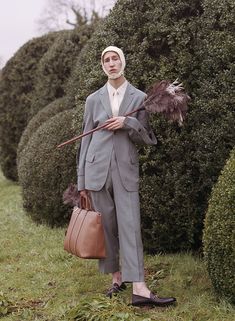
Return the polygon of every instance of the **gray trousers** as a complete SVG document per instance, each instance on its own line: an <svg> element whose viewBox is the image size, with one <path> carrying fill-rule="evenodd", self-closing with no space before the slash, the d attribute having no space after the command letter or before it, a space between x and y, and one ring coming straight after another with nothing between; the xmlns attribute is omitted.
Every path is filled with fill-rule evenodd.
<svg viewBox="0 0 235 321"><path fill-rule="evenodd" d="M99 191L90 191L92 201L94 209L102 213L102 217L105 235L106 253L108 257L99 260L99 268L102 273L113 273L119 271L122 273L122 282L133 282L144 281L144 273L143 248L141 236L140 221L139 196L138 192L129 192L123 187L119 173L114 152L113 153L106 182L103 188ZM120 254L120 260L119 260L119 252Z"/></svg>

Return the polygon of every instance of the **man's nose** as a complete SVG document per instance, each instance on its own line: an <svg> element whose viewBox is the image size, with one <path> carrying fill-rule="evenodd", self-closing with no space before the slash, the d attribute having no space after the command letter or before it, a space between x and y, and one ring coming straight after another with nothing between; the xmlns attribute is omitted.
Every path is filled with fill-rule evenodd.
<svg viewBox="0 0 235 321"><path fill-rule="evenodd" d="M114 65L115 63L115 61L111 59L110 60L110 66Z"/></svg>

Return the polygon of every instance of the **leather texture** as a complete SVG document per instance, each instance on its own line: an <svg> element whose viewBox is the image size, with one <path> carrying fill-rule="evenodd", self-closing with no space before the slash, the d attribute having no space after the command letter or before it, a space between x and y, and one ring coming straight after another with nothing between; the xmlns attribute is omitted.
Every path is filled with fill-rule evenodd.
<svg viewBox="0 0 235 321"><path fill-rule="evenodd" d="M107 297L112 298L112 296L119 293L120 292L121 292L127 288L125 283L123 281L120 286L116 283L115 282L112 286L107 292L106 296L109 296Z"/></svg>
<svg viewBox="0 0 235 321"><path fill-rule="evenodd" d="M140 296L138 295L132 294L132 305L135 306L145 306L149 305L156 306L167 306L172 304L176 302L176 298L172 297L168 297L162 298L157 296L151 292L150 291L150 296L149 298Z"/></svg>
<svg viewBox="0 0 235 321"><path fill-rule="evenodd" d="M72 254L81 258L88 259L98 259L106 257L104 233L101 214L92 210L89 198L85 199L81 197L80 206L82 208L74 207L65 238L64 243L64 249L68 252Z"/></svg>

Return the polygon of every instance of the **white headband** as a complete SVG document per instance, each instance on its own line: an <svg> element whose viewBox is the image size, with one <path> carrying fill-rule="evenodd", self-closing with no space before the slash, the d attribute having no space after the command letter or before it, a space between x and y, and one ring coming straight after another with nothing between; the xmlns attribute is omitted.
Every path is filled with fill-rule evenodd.
<svg viewBox="0 0 235 321"><path fill-rule="evenodd" d="M101 55L101 61L102 67L104 71L109 78L110 79L116 79L120 77L120 76L124 74L124 70L126 65L125 59L123 51L119 48L115 46L108 46L108 47L104 49ZM117 53L120 59L122 64L120 72L117 74L113 74L111 75L105 70L103 61L103 57L106 52L110 52L111 51Z"/></svg>

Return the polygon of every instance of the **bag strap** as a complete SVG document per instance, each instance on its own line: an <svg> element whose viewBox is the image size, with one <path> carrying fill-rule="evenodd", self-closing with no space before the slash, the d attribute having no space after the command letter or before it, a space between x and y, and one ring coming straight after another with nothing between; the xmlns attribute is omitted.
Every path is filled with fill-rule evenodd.
<svg viewBox="0 0 235 321"><path fill-rule="evenodd" d="M90 211L92 210L91 200L89 195L85 196L80 196L80 208L83 209Z"/></svg>

